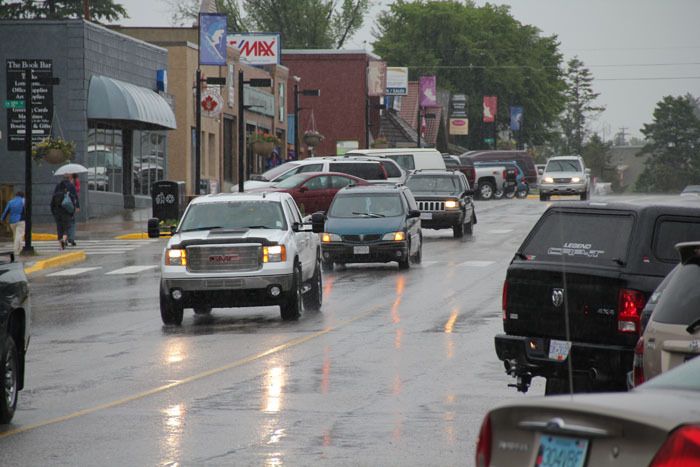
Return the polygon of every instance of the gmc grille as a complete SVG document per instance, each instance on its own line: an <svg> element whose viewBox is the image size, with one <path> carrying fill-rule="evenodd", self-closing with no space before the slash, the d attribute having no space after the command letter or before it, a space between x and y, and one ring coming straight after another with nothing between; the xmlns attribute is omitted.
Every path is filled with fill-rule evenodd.
<svg viewBox="0 0 700 467"><path fill-rule="evenodd" d="M213 245L194 245L186 247L187 253L187 269L191 272L230 272L251 271L260 270L262 263L261 244L215 244Z"/></svg>
<svg viewBox="0 0 700 467"><path fill-rule="evenodd" d="M417 201L419 210L422 211L441 211L445 210L444 201Z"/></svg>

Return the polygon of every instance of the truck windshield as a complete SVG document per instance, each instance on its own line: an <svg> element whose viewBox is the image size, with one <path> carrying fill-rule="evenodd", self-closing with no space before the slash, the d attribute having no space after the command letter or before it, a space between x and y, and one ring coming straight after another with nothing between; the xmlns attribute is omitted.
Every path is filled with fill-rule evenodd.
<svg viewBox="0 0 700 467"><path fill-rule="evenodd" d="M180 225L179 231L204 230L208 227L227 229L246 229L250 228L283 229L287 228L283 211L280 203L272 201L239 201L235 202L206 203L194 204L189 208Z"/></svg>
<svg viewBox="0 0 700 467"><path fill-rule="evenodd" d="M457 177L440 175L442 176L412 176L407 180L406 184L412 192L435 193L439 193L452 194L460 192L461 185Z"/></svg>
<svg viewBox="0 0 700 467"><path fill-rule="evenodd" d="M329 217L351 218L356 217L393 217L400 216L404 214L403 206L398 194L358 194L352 195L336 196L330 209Z"/></svg>
<svg viewBox="0 0 700 467"><path fill-rule="evenodd" d="M550 161L547 166L545 172L581 172L581 167L579 161L573 159L571 160L558 160Z"/></svg>

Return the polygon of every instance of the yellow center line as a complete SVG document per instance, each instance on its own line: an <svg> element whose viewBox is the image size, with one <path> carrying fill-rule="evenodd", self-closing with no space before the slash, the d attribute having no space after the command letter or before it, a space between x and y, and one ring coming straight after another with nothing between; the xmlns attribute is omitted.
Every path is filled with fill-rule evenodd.
<svg viewBox="0 0 700 467"><path fill-rule="evenodd" d="M335 326L331 326L311 334L293 339L271 348L216 368L205 371L171 383L166 384L119 399L92 407L81 410L62 416L13 429L0 433L0 439L55 424L64 422L129 403L179 387L235 368L243 366L271 355L300 345L344 327L379 311L381 307L376 306L352 318L342 322Z"/></svg>
<svg viewBox="0 0 700 467"><path fill-rule="evenodd" d="M451 313L450 317L445 325L444 329L445 333L452 333L454 328L455 323L458 317L459 311L458 309L454 309Z"/></svg>

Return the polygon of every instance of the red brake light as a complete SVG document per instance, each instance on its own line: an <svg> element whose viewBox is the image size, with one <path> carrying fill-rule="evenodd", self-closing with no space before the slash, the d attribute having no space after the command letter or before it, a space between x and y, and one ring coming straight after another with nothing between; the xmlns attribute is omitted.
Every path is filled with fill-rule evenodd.
<svg viewBox="0 0 700 467"><path fill-rule="evenodd" d="M700 467L700 425L690 425L678 428L668 437L651 462L650 467Z"/></svg>
<svg viewBox="0 0 700 467"><path fill-rule="evenodd" d="M489 467L490 464L491 452L492 432L491 427L490 417L487 413L482 423L477 442L476 455L476 467Z"/></svg>
<svg viewBox="0 0 700 467"><path fill-rule="evenodd" d="M503 320L507 319L506 318L506 313L508 301L508 288L509 286L507 280L504 282L502 294L502 300Z"/></svg>
<svg viewBox="0 0 700 467"><path fill-rule="evenodd" d="M507 170L503 170L502 176L504 180L507 180Z"/></svg>
<svg viewBox="0 0 700 467"><path fill-rule="evenodd" d="M639 333L641 329L640 324L640 316L643 308L646 302L646 298L642 292L629 289L621 289L619 293L618 308L618 331L626 333Z"/></svg>
<svg viewBox="0 0 700 467"><path fill-rule="evenodd" d="M640 337L636 345L634 350L633 367L633 382L635 387L636 387L644 383L645 381L643 362L644 350L644 338Z"/></svg>

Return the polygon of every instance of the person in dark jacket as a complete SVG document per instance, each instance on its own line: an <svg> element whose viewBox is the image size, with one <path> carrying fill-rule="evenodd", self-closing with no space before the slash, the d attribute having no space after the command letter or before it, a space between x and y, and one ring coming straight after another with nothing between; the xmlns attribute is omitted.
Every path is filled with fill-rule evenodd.
<svg viewBox="0 0 700 467"><path fill-rule="evenodd" d="M75 214L79 209L79 201L75 187L70 179L70 175L66 175L64 179L56 185L51 202L51 211L57 224L57 235L61 249L65 249L68 242L68 234Z"/></svg>

